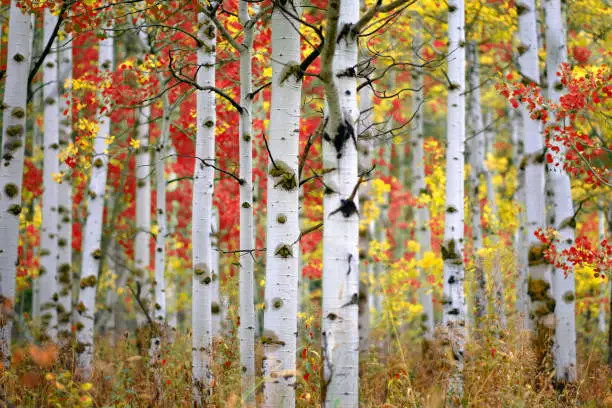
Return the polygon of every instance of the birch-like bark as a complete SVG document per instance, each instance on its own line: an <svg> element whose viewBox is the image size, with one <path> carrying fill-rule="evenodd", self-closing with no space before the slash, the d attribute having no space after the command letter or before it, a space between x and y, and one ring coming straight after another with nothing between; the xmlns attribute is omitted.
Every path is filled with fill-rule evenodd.
<svg viewBox="0 0 612 408"><path fill-rule="evenodd" d="M151 233L151 178L152 170L151 155L149 147L149 140L151 107L147 105L139 108L135 111L136 119L136 133L135 137L140 146L136 149L136 167L135 171L136 181L136 193L135 198L136 204L135 223L136 231L134 241L134 255L135 279L140 283L143 303L150 310L152 294L154 290L151 286L150 261ZM150 48L149 40L145 29L138 32L140 43L140 57L144 57ZM143 313L139 313L137 316L138 326L146 325L146 319Z"/></svg>
<svg viewBox="0 0 612 408"><path fill-rule="evenodd" d="M2 140L0 164L0 235L2 239L0 246L0 299L2 306L0 313L0 354L5 367L9 367L11 338L13 323L16 270L18 263L18 249L19 217L21 210L21 191L23 178L24 152L26 129L27 80L32 50L32 22L30 13L23 13L16 0L11 0L6 71L3 107Z"/></svg>
<svg viewBox="0 0 612 408"><path fill-rule="evenodd" d="M99 265L102 254L101 247L104 201L107 176L108 156L105 152L106 148L106 142L110 132L110 117L101 115L98 133L93 144L94 146L91 170L92 171L88 189L87 215L83 238L80 288L77 309L78 314L77 331L77 375L84 380L91 378L94 343L94 325L95 303ZM99 42L99 72L103 75L112 71L113 67L113 37L107 37Z"/></svg>
<svg viewBox="0 0 612 408"><path fill-rule="evenodd" d="M492 268L491 272L493 296L493 312L501 330L506 330L507 324L505 302L505 293L501 261L501 253L502 249L499 246L499 216L495 192L495 188L493 184L493 174L485 162L483 165L487 196L487 204L490 211L490 225L488 231L490 240L490 244L494 250L492 261ZM490 111L487 116L487 126L485 129L485 157L489 154L493 154L495 141L495 133L492 129L493 121Z"/></svg>
<svg viewBox="0 0 612 408"><path fill-rule="evenodd" d="M599 310L598 317L598 328L601 333L605 333L606 328L605 309L604 303L606 298L607 292L608 279L604 279L601 284L601 289ZM603 204L603 200L599 201L600 208L598 212L598 234L599 242L602 242L605 238L606 234L605 227L606 222L604 213Z"/></svg>
<svg viewBox="0 0 612 408"><path fill-rule="evenodd" d="M215 159L215 144L216 102L215 94L211 91L197 90L197 117L196 156L193 185L192 237L193 275L192 314L193 340L193 372L192 377L194 392L194 405L204 407L209 404L213 389L213 381L211 368L212 360L212 321L211 312L212 250L210 237L214 183L214 168L205 165L203 161L211 164ZM204 12L199 12L198 17L198 36L202 43L197 52L198 66L197 82L200 86L211 87L215 86L216 40L216 26Z"/></svg>
<svg viewBox="0 0 612 408"><path fill-rule="evenodd" d="M48 338L52 341L57 341L57 299L58 233L58 183L53 178L59 174L59 125L60 115L58 95L58 54L57 49L58 41L56 40L51 51L47 55L43 63L43 70L44 130L44 140L42 214L42 220L40 242L40 272L39 276L40 292L40 303L42 330L42 339ZM44 15L43 44L47 44L52 36L58 18L51 13L49 9L45 9Z"/></svg>
<svg viewBox="0 0 612 408"><path fill-rule="evenodd" d="M140 143L136 153L136 167L135 171L136 179L136 207L135 220L136 234L134 240L134 255L135 273L137 281L141 284L142 292L142 298L145 305L150 305L151 293L150 279L151 211L151 163L149 147L149 134L150 106L139 108L136 112L136 138ZM139 312L138 317L139 325L144 325L146 320L143 314Z"/></svg>
<svg viewBox="0 0 612 408"><path fill-rule="evenodd" d="M264 407L295 407L298 279L299 259L299 208L298 165L301 97L301 78L296 70L300 62L300 35L292 23L292 17L276 7L272 14L272 81L268 175L266 276L264 326L262 341L264 348ZM300 16L299 5L288 0L283 7Z"/></svg>
<svg viewBox="0 0 612 408"><path fill-rule="evenodd" d="M448 21L449 39L448 75L449 79L447 107L448 115L447 123L446 180L445 225L442 252L444 262L443 305L443 324L446 330L456 365L449 381L448 394L452 400L451 404L455 404L457 398L463 395L463 379L464 347L466 339L466 299L464 289L465 272L463 258L464 218L464 162L465 140L465 65L466 58L464 26L465 12L463 0L453 0L448 3L449 11Z"/></svg>
<svg viewBox="0 0 612 408"><path fill-rule="evenodd" d="M476 316L481 319L486 314L487 302L487 279L482 254L477 254L484 246L479 199L479 187L483 177L486 185L487 198L486 202L491 216L488 233L494 250L492 262L488 263L492 265L491 275L494 295L493 302L494 317L499 320L501 329L506 327L504 292L497 245L496 229L491 227L497 223L497 208L494 188L492 180L492 175L486 164L486 155L488 146L492 144L493 132L485 128L481 106L480 93L480 81L478 52L476 43L472 40L468 45L468 79L470 91L469 96L469 127L472 134L469 143L470 147L469 154L471 171L470 180L473 201L472 212L472 226L476 268L475 273L477 288L475 299Z"/></svg>
<svg viewBox="0 0 612 408"><path fill-rule="evenodd" d="M240 249L248 251L255 249L255 230L253 214L252 133L252 111L253 107L251 94L252 90L252 47L254 32L254 27L249 11L249 1L241 0L239 4L239 18L244 30L243 43L239 49L240 55L240 104L242 108L239 121L239 146L240 164L239 176L244 181L240 186ZM240 259L239 279L240 291L240 325L239 329L241 369L241 393L243 403L248 407L255 407L255 334L256 326L254 304L254 263L253 254L246 252Z"/></svg>
<svg viewBox="0 0 612 408"><path fill-rule="evenodd" d="M212 322L212 332L213 338L219 338L223 335L222 331L223 327L222 323L225 315L225 305L221 296L220 289L220 254L218 244L219 216L217 208L213 206L213 211L211 227L211 242L212 258L211 262L212 268L211 304Z"/></svg>
<svg viewBox="0 0 612 408"><path fill-rule="evenodd" d="M412 189L412 193L415 198L429 193L425 181L425 158L423 145L424 139L424 114L425 106L423 86L423 71L419 68L415 68L412 72L413 88L417 90L412 94L412 108L415 113L413 120L412 155L412 173L414 179ZM415 209L415 238L420 247L419 251L416 255L416 260L421 260L425 252L431 251L431 234L429 224L430 218L429 207L426 205ZM431 285L423 284L419 290L419 298L424 311L421 320L424 338L427 342L433 339L434 321L434 314L432 292ZM417 13L414 18L416 27L414 42L418 48L422 45L422 17ZM421 282L427 282L426 272L420 269Z"/></svg>
<svg viewBox="0 0 612 408"><path fill-rule="evenodd" d="M72 179L70 175L70 168L67 164L62 162L59 169L61 174L65 176L59 187L58 218L58 272L57 276L58 300L57 308L58 330L58 338L67 341L71 333L72 295L72 204ZM67 34L64 40L64 44L59 52L59 68L60 78L58 86L60 95L59 106L65 110L61 117L59 131L59 146L64 149L72 140L71 90L65 87L66 82L72 80L72 46L71 35Z"/></svg>
<svg viewBox="0 0 612 408"><path fill-rule="evenodd" d="M368 262L359 264L361 267L359 285L358 327L359 331L359 348L362 353L367 352L369 347L370 321L370 307L369 300L371 296L370 280L373 276L374 270L374 261L368 258L368 251L370 243L374 238L373 224L371 221L360 236L359 249L361 259L368 259ZM361 140L359 144L359 167L361 171L365 171L372 167L373 159L373 135L374 131L372 118L373 114L373 106L372 104L373 92L371 87L365 86L359 92L359 107L360 111L358 135ZM359 197L360 203L369 200L370 181L365 187L360 190Z"/></svg>
<svg viewBox="0 0 612 408"><path fill-rule="evenodd" d="M483 246L483 234L481 220L481 212L479 196L480 177L482 160L480 158L484 156L483 127L483 123L480 106L480 97L476 98L475 94L478 90L479 83L478 78L475 74L475 66L473 62L473 54L472 50L475 45L472 41L469 45L468 60L469 60L468 67L469 74L468 79L471 91L469 95L469 128L472 135L468 143L469 147L468 155L470 166L470 177L469 177L472 201L471 209L472 221L472 239L474 251L475 263L474 277L476 284L476 290L474 296L474 303L476 322L477 327L482 328L482 323L487 311L487 277L484 267L482 257L477 253Z"/></svg>
<svg viewBox="0 0 612 408"><path fill-rule="evenodd" d="M524 188L526 219L526 232L528 247L529 280L527 286L531 306L530 317L538 333L536 338L541 350L548 349L545 344L548 333L554 327L554 303L551 290L551 268L544 258L543 253L543 247L535 235L536 230L545 226L545 185L544 156L544 143L540 121L532 119L526 107L521 106L520 111L522 117L524 154L519 167L524 173ZM522 76L532 82L539 83L538 51L536 25L536 10L534 0L522 0L517 5L520 44L518 50L518 59L519 69Z"/></svg>
<svg viewBox="0 0 612 408"><path fill-rule="evenodd" d="M577 380L576 365L575 291L575 284L572 266L568 264L568 271L558 268L553 269L553 289L555 304L554 310L556 323L553 350L556 381L573 383ZM551 199L552 203L550 225L559 232L558 252L568 249L573 245L575 237L575 223L570 178L568 174L563 168L566 147L552 139L553 145L558 147L558 152L552 151L555 163L548 165L548 178L550 182ZM563 86L560 82L560 78L556 74L568 60L567 55L565 22L562 16L560 0L543 0L546 28L546 47L547 51L546 66L548 82L548 96L553 103L559 103Z"/></svg>
<svg viewBox="0 0 612 408"><path fill-rule="evenodd" d="M166 206L166 188L165 165L165 159L169 150L167 146L172 143L169 136L170 116L170 106L167 94L164 94L162 101L162 117L161 132L158 144L155 151L156 196L156 217L158 230L155 245L155 266L154 279L155 301L155 311L154 313L156 322L163 324L166 320L166 290L165 275L166 253L166 238L168 235L168 226Z"/></svg>
<svg viewBox="0 0 612 408"><path fill-rule="evenodd" d="M40 277L38 273L37 275L32 277L32 301L31 314L33 323L37 326L40 326ZM34 148L38 147L42 150L43 149L44 139L42 129L38 126L34 126L32 130L32 145ZM39 92L36 96L32 98L31 104L27 107L34 112L40 112L44 110L43 92ZM32 56L36 55L41 51L37 49L36 34L36 29L34 29L34 33L32 37ZM37 209L41 205L42 197L41 196L33 198L31 209ZM38 257L40 253L40 246L35 246L32 251L34 258ZM34 22L35 20L35 15L31 15ZM32 23L35 27L35 22Z"/></svg>
<svg viewBox="0 0 612 408"><path fill-rule="evenodd" d="M357 36L350 28L359 19L359 2L329 0L326 37L332 44L326 43L321 58L321 79L323 83L328 111L328 120L323 142L323 168L333 170L324 175L325 188L323 204L324 210L322 300L323 396L323 407L358 407L358 369L359 353L358 318L359 286L358 251L359 229L358 200L358 156L355 130L359 112L356 96L356 77L355 70L358 60Z"/></svg>
<svg viewBox="0 0 612 408"><path fill-rule="evenodd" d="M387 271L387 266L382 262L375 262L374 267L374 279L377 285L373 288L372 305L376 318L380 326L383 321L384 305L385 298L384 293L385 288L384 284ZM383 201L380 205L380 215L379 219L374 221L374 237L383 248L388 244L387 231L389 224L388 218L389 202L389 194L385 194ZM387 143L381 145L382 151L381 156L383 161L388 166L383 166L379 173L381 177L391 177L391 172L390 165L392 165L392 143ZM384 347L384 342L388 340L389 329L385 337L381 339L380 347ZM393 127L392 123L389 121L385 124L388 131Z"/></svg>
<svg viewBox="0 0 612 408"><path fill-rule="evenodd" d="M514 243L516 256L517 270L517 293L516 308L521 324L522 329L531 329L531 319L529 318L530 302L528 294L529 268L528 270L528 250L529 246L527 234L527 221L525 204L526 200L525 189L526 183L525 174L525 170L520 164L524 156L524 151L523 120L521 112L522 111L511 109L512 142L513 146L513 162L516 163L517 171L517 188L514 199L520 205L519 220L519 225L516 232Z"/></svg>
<svg viewBox="0 0 612 408"><path fill-rule="evenodd" d="M119 301L119 296L117 292L117 288L124 288L128 277L128 272L124 266L125 262L124 255L120 246L115 239L109 244L108 253L108 271L113 274L115 284L115 288L111 288L107 291L106 298L106 321L97 321L95 327L100 329L107 333L112 345L116 343L115 342L120 335L123 321L123 316L125 313L123 302Z"/></svg>

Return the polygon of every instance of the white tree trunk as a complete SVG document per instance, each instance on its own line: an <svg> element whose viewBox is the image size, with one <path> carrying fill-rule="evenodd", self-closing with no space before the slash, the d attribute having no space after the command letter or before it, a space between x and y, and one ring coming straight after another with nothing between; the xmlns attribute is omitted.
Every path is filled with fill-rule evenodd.
<svg viewBox="0 0 612 408"><path fill-rule="evenodd" d="M517 169L517 188L514 199L520 205L519 223L514 242L516 256L517 282L517 292L516 309L522 324L522 329L531 329L531 320L529 316L530 302L528 294L529 268L528 270L528 254L527 219L525 211L525 188L526 182L524 169L520 164L524 156L523 118L520 111L511 109L511 115L513 154L513 161Z"/></svg>
<svg viewBox="0 0 612 408"><path fill-rule="evenodd" d="M412 189L412 193L414 197L428 194L425 178L425 158L423 145L424 137L424 109L425 111L423 84L423 74L421 68L415 68L412 72L412 88L418 90L412 93L412 108L415 113L413 121L412 152L412 172L414 179ZM421 247L416 255L417 260L422 259L425 252L431 251L431 234L429 225L430 219L429 207L427 205L415 208L415 238ZM423 307L422 326L425 340L432 340L434 327L434 312L431 286L425 283L425 272L421 270L420 275L423 284L419 290L419 299ZM415 43L417 47L421 45L422 41L421 31L422 27L422 19L419 15L415 15L416 22Z"/></svg>
<svg viewBox="0 0 612 408"><path fill-rule="evenodd" d="M490 209L491 217L491 226L489 227L490 243L495 250L493 254L491 275L492 279L493 301L493 309L496 320L501 330L507 329L507 323L505 307L505 293L501 261L501 249L498 245L499 241L499 218L495 188L493 184L493 173L484 162L483 164L484 173L487 193L487 204ZM489 112L487 116L487 126L485 129L485 158L489 153L494 154L495 133L492 129L493 123L492 114Z"/></svg>
<svg viewBox="0 0 612 408"><path fill-rule="evenodd" d="M529 280L527 286L527 291L531 300L531 311L530 316L539 333L545 335L542 331L550 330L554 325L554 319L552 306L551 277L551 267L545 260L542 253L542 247L534 232L545 225L545 186L544 157L544 143L540 121L532 119L526 107L521 106L520 110L522 119L524 154L519 167L524 170L524 188L528 250ZM518 62L521 75L531 81L539 84L538 51L536 25L536 12L534 0L522 0L517 4L518 14L519 36L520 40Z"/></svg>
<svg viewBox="0 0 612 408"><path fill-rule="evenodd" d="M300 60L300 36L293 26L291 17L279 9L275 9L272 15L272 97L271 105L268 176L266 276L264 326L262 337L264 348L264 407L295 407L298 279L299 257L299 207L298 166L301 98L301 78L295 73ZM293 2L287 2L284 7L299 15L299 10Z"/></svg>
<svg viewBox="0 0 612 408"><path fill-rule="evenodd" d="M136 279L141 285L141 297L145 306L154 316L155 312L150 309L153 303L151 300L154 289L151 285L150 260L151 235L151 176L152 172L151 155L149 147L149 142L151 107L147 105L139 108L135 111L136 119L136 140L140 142L139 147L136 151L136 167L135 171L136 181L136 194L135 198L136 204L135 222L136 232L134 242L134 259ZM138 31L141 49L139 55L143 58L150 48L147 34L145 30ZM139 327L147 323L143 313L138 313L137 318Z"/></svg>
<svg viewBox="0 0 612 408"><path fill-rule="evenodd" d="M562 269L553 269L553 290L555 302L555 318L556 322L553 351L555 368L555 374L557 381L574 383L577 379L576 366L575 294L575 285L573 271L570 267L567 277ZM563 168L564 157L566 150L564 144L556 143L553 138L553 142L559 149L558 153L553 153L557 165L553 164L548 165L548 176L550 184L552 206L550 224L554 228L559 232L559 241L557 245L557 250L562 251L569 248L573 245L575 236L575 222L570 179L568 174ZM561 95L562 86L556 73L561 69L562 64L568 61L567 55L565 22L562 16L560 0L544 0L546 31L546 42L547 54L546 63L549 97L554 103L558 103Z"/></svg>
<svg viewBox="0 0 612 408"><path fill-rule="evenodd" d="M212 359L212 322L211 313L212 251L210 235L214 186L214 168L205 165L203 161L213 165L215 154L216 99L214 92L197 90L197 133L195 154L197 158L195 162L193 185L192 239L193 271L192 319L193 335L193 374L194 402L196 406L208 406L212 394L213 382L211 367ZM197 53L199 68L197 78L198 84L205 87L215 85L216 41L216 29L212 21L203 13L198 13L199 28L198 37L203 43Z"/></svg>
<svg viewBox="0 0 612 408"><path fill-rule="evenodd" d="M57 282L59 299L57 307L58 329L58 336L67 340L71 333L72 295L72 181L70 174L70 167L64 163L60 163L60 173L65 174L63 182L59 185L58 222L58 267ZM65 109L66 114L60 119L59 138L60 147L65 148L72 140L72 119L70 103L71 103L71 91L64 87L65 82L72 79L72 44L70 34L64 40L64 46L60 49L59 58L59 65L60 77L59 85L60 99L59 103L60 109Z"/></svg>
<svg viewBox="0 0 612 408"><path fill-rule="evenodd" d="M101 245L104 202L107 175L108 155L104 152L107 148L106 141L110 131L110 118L103 115L100 119L98 135L95 139L91 170L91 176L88 189L87 216L83 237L81 275L80 288L78 300L77 345L76 350L78 355L77 362L78 375L84 380L91 378L94 343L94 325L95 301L99 266L101 255ZM111 72L113 68L113 37L107 37L99 42L99 64L98 68L101 74Z"/></svg>
<svg viewBox="0 0 612 408"><path fill-rule="evenodd" d="M449 83L447 107L448 113L447 125L446 178L446 189L444 243L442 249L444 261L443 302L443 324L448 331L448 335L456 365L450 380L448 393L453 399L463 394L463 378L464 346L466 339L466 299L464 289L465 272L463 258L464 218L464 162L465 140L465 46L464 24L465 12L463 0L454 0L449 2L448 28L449 32L449 48L448 69Z"/></svg>
<svg viewBox="0 0 612 408"><path fill-rule="evenodd" d="M141 293L141 297L146 307L150 306L151 292L150 280L151 210L151 163L149 147L149 135L150 107L142 107L136 111L136 140L140 141L140 146L136 152L136 167L135 171L136 179L136 207L135 220L136 234L134 240L134 258L136 279L140 284L142 289ZM143 314L139 312L138 317L139 326L146 324L146 320Z"/></svg>
<svg viewBox="0 0 612 408"><path fill-rule="evenodd" d="M604 279L601 284L601 295L598 317L598 328L601 333L605 333L606 328L605 309L605 301L607 293L607 289L608 279ZM606 223L604 210L603 207L603 200L600 200L599 204L601 207L598 212L598 220L599 242L604 240L606 235L605 226Z"/></svg>
<svg viewBox="0 0 612 408"><path fill-rule="evenodd" d="M94 330L99 330L109 337L112 344L114 341L114 334L116 329L113 311L114 307L117 302L117 293L116 288L118 288L119 280L118 269L119 271L118 256L116 249L116 241L109 243L107 251L107 271L109 279L113 280L115 287L107 289L105 301L103 319L99 318L95 321Z"/></svg>
<svg viewBox="0 0 612 408"><path fill-rule="evenodd" d="M371 221L368 225L364 234L360 235L359 249L360 253L360 259L368 259L368 263L360 263L363 272L360 271L359 292L358 322L359 336L359 346L360 352L367 352L369 347L370 321L370 298L372 297L370 284L370 280L374 272L374 263L372 259L369 259L368 254L370 243L374 238L373 225ZM373 103L372 105L373 92L371 87L365 86L359 92L359 106L360 112L358 137L365 139L359 143L359 166L360 170L365 171L372 167L374 146L373 141L374 132L372 116L373 116ZM368 200L370 196L370 182L368 182L365 187L360 190L359 195L360 203Z"/></svg>
<svg viewBox="0 0 612 408"><path fill-rule="evenodd" d="M165 165L165 159L169 150L168 147L171 143L169 135L170 117L170 108L167 95L164 95L162 101L163 105L161 131L155 157L156 191L156 217L158 230L157 233L155 247L155 266L154 279L155 301L155 321L161 324L165 323L166 319L166 289L165 276L166 254L166 238L168 234L168 226L166 206L166 188Z"/></svg>
<svg viewBox="0 0 612 408"><path fill-rule="evenodd" d="M58 183L54 180L53 176L59 173L59 128L60 112L58 96L58 55L57 48L58 42L54 41L53 47L46 57L43 64L44 129L44 150L42 212L42 221L40 241L40 273L39 277L41 318L44 338L48 337L52 341L57 341L57 297L58 233ZM58 18L45 8L44 19L43 47L47 44L52 36Z"/></svg>
<svg viewBox="0 0 612 408"><path fill-rule="evenodd" d="M471 168L470 183L472 190L473 203L472 210L472 224L474 248L476 258L476 278L478 287L475 300L477 316L482 318L486 313L487 301L487 288L486 277L487 272L483 269L484 263L480 256L477 252L484 247L478 192L482 176L485 182L487 195L487 205L492 216L491 223L495 225L498 216L494 186L492 180L492 175L486 164L486 155L493 142L494 134L490 129L485 128L481 106L480 91L479 56L476 43L473 41L468 44L468 61L469 73L468 78L470 91L469 96L469 127L472 133L469 143L470 147L469 155ZM498 231L490 227L488 232L490 236L491 243L495 250L493 256L491 273L494 296L493 303L494 315L503 330L506 326L505 305L503 279L500 267L498 249L496 248ZM491 126L491 120L487 125Z"/></svg>
<svg viewBox="0 0 612 408"><path fill-rule="evenodd" d="M245 0L240 0L239 5L239 18L244 30L243 44L240 50L240 104L242 108L239 125L239 152L240 158L239 169L239 176L243 181L239 188L240 200L240 249L248 251L255 248L253 208L252 139L252 98L250 94L252 90L252 47L254 28L250 23L249 2ZM246 252L240 258L239 282L240 288L240 325L239 329L241 369L241 390L243 403L249 407L255 406L255 334L256 326L254 304L254 263L253 254Z"/></svg>
<svg viewBox="0 0 612 408"><path fill-rule="evenodd" d="M213 338L218 338L222 337L223 322L225 307L220 291L220 256L218 244L219 216L217 208L213 206L213 211L211 227L211 241L212 259L211 263L212 267L211 305L212 321L212 332Z"/></svg>
<svg viewBox="0 0 612 408"><path fill-rule="evenodd" d="M484 125L480 103L480 84L477 45L475 41L471 41L468 45L467 53L468 67L468 82L470 91L468 101L469 105L468 126L470 133L468 156L470 165L470 177L469 175L472 203L471 207L472 217L472 238L475 261L475 268L474 275L476 282L476 289L474 300L476 323L480 328L482 320L487 313L488 298L487 293L487 276L482 258L477 252L484 247L484 240L481 221L481 212L479 196L479 189L484 168L485 154Z"/></svg>
<svg viewBox="0 0 612 408"><path fill-rule="evenodd" d="M359 116L356 95L356 75L354 71L358 61L357 37L348 28L359 19L359 2L333 1L328 4L329 13L340 12L336 28L338 38L329 38L336 43L333 58L324 53L322 63L322 76L329 115L323 142L323 169L336 169L325 174L323 252L322 346L324 374L324 407L358 407L358 379L359 347L358 324L359 279L359 253L358 249L359 231L358 195L353 193L358 185L358 159L356 139L356 122Z"/></svg>
<svg viewBox="0 0 612 408"><path fill-rule="evenodd" d="M21 192L23 176L24 151L26 131L26 115L27 81L31 55L32 21L29 13L22 13L17 0L11 0L7 56L2 129L0 168L0 235L2 239L0 246L0 298L3 306L0 312L0 351L5 367L10 365L10 350L15 289L16 269L18 259L19 215L21 211Z"/></svg>

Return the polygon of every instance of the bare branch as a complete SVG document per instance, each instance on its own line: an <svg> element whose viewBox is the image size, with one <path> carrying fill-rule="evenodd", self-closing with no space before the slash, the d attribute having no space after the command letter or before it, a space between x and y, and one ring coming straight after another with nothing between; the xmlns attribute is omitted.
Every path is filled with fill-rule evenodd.
<svg viewBox="0 0 612 408"><path fill-rule="evenodd" d="M209 91L213 92L222 97L230 103L238 112L238 113L242 113L244 109L239 103L228 94L220 89L216 87L212 86L202 86L197 83L193 78L185 77L182 73L182 69L179 69L178 73L174 70L173 66L174 60L170 49L168 52L169 57L169 61L168 66L170 71L172 75L177 81L189 84L195 88L202 91ZM196 71L195 77L197 77L197 73Z"/></svg>

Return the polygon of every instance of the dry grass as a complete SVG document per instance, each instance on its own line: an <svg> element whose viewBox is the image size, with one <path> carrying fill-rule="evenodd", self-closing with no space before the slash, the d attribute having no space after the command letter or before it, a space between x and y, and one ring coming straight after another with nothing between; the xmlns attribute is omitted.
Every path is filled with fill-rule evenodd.
<svg viewBox="0 0 612 408"><path fill-rule="evenodd" d="M70 373L73 359L69 350L60 350L58 360L52 365L41 365L40 349L34 356L28 348L16 349L16 361L11 371L2 373L1 382L3 393L15 406L34 407L69 406L124 407L192 407L190 378L191 354L190 334L176 335L173 343L164 345L158 368L161 381L161 394L156 385L154 371L143 351L139 354L137 338L122 335L113 346L106 338L99 339L96 351L95 374L90 388L72 380ZM611 372L605 364L601 343L580 344L579 384L556 388L550 372L542 371L531 346L528 333L511 328L500 337L489 332L477 333L478 341L472 338L468 344L464 373L465 383L464 407L612 407ZM362 357L360 380L360 407L445 407L445 384L452 367L446 351L438 340L425 344L410 339L410 332L398 338L379 331L373 333L371 351ZM240 407L237 333L229 333L225 340L217 341L215 347L215 407ZM319 407L320 354L315 339L304 339L298 352L297 406L302 407ZM257 350L258 362L261 363L261 350ZM302 353L304 345L309 347Z"/></svg>

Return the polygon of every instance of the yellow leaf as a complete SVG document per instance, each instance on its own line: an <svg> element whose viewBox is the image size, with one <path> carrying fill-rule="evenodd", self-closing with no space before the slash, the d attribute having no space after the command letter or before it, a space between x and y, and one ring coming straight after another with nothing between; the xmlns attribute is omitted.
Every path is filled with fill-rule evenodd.
<svg viewBox="0 0 612 408"><path fill-rule="evenodd" d="M62 179L64 175L64 173L62 172L58 173L52 173L52 177L55 182L59 184L63 183L62 182Z"/></svg>

